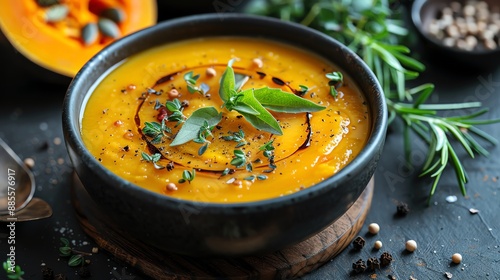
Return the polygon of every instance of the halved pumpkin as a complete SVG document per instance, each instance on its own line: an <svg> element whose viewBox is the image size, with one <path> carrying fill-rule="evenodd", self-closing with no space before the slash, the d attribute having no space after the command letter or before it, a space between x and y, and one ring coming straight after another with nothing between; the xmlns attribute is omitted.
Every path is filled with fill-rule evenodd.
<svg viewBox="0 0 500 280"><path fill-rule="evenodd" d="M0 28L3 34L17 51L36 64L53 72L72 78L88 60L105 46L120 37L150 26L157 22L157 8L155 0L3 0L2 7L0 11Z"/></svg>

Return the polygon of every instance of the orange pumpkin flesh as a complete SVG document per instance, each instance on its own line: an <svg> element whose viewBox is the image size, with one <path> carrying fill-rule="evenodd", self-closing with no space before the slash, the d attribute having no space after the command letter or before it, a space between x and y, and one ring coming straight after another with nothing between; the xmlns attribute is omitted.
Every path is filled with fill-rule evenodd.
<svg viewBox="0 0 500 280"><path fill-rule="evenodd" d="M37 0L4 0L0 15L0 28L2 32L14 48L31 61L44 68L67 77L73 77L88 60L105 46L118 38L107 36L101 32L97 32L96 40L89 44L85 44L82 38L82 28L88 23L98 23L100 12L107 8L117 8L123 12L124 17L122 22L117 23L120 37L150 26L155 24L157 20L157 12L156 1L152 0L59 0L57 5L62 5L68 8L67 16L60 20L53 21L47 20L47 13L53 6L45 7L39 4Z"/></svg>

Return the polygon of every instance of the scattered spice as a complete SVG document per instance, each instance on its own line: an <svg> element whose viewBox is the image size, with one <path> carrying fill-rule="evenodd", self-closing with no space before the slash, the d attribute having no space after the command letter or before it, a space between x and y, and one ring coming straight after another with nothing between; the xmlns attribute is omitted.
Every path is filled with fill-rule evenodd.
<svg viewBox="0 0 500 280"><path fill-rule="evenodd" d="M409 240L407 241L406 242L405 247L407 251L412 252L416 250L417 248L417 244L415 240Z"/></svg>
<svg viewBox="0 0 500 280"><path fill-rule="evenodd" d="M447 7L443 7L431 21L428 25L427 30L429 34L437 39L442 41L445 46L452 47L468 51L488 49L496 49L500 42L498 37L500 33L500 21L499 14L495 12L491 12L491 9L486 1L469 1L463 4L457 1L452 1Z"/></svg>
<svg viewBox="0 0 500 280"><path fill-rule="evenodd" d="M175 89L171 89L168 93L169 98L173 99L178 97L180 94L178 90L174 88Z"/></svg>
<svg viewBox="0 0 500 280"><path fill-rule="evenodd" d="M258 58L254 58L252 61L253 66L258 67L256 68L261 68L263 67L263 63L262 59Z"/></svg>
<svg viewBox="0 0 500 280"><path fill-rule="evenodd" d="M453 263L458 264L462 261L462 255L458 253L456 253L452 255L452 259L451 257Z"/></svg>
<svg viewBox="0 0 500 280"><path fill-rule="evenodd" d="M166 190L169 191L177 191L178 189L175 183L170 182L170 184L169 182L166 186Z"/></svg>
<svg viewBox="0 0 500 280"><path fill-rule="evenodd" d="M56 145L60 145L62 142L61 138L60 137L56 137L53 139L53 143Z"/></svg>
<svg viewBox="0 0 500 280"><path fill-rule="evenodd" d="M388 279L395 280L396 280L396 277L393 275L389 274L388 277Z"/></svg>
<svg viewBox="0 0 500 280"><path fill-rule="evenodd" d="M380 268L380 261L375 257L370 257L372 258L368 258L367 263L366 261L367 267L368 269L372 271L377 269Z"/></svg>
<svg viewBox="0 0 500 280"><path fill-rule="evenodd" d="M355 238L352 243L355 249L357 250L361 250L364 246L366 242L361 236L359 236Z"/></svg>
<svg viewBox="0 0 500 280"><path fill-rule="evenodd" d="M399 216L406 216L409 212L410 211L409 207L406 203L402 202L399 202L397 205L397 210L396 214Z"/></svg>
<svg viewBox="0 0 500 280"><path fill-rule="evenodd" d="M448 272L445 272L444 275L447 279L451 279L453 277L452 273Z"/></svg>
<svg viewBox="0 0 500 280"><path fill-rule="evenodd" d="M368 227L368 231L372 234L377 234L379 231L380 230L380 226L376 223L370 223Z"/></svg>
<svg viewBox="0 0 500 280"><path fill-rule="evenodd" d="M374 248L378 250L379 249L381 249L383 245L381 241L377 240L376 242L375 240L374 247Z"/></svg>
<svg viewBox="0 0 500 280"><path fill-rule="evenodd" d="M352 265L353 272L357 274L364 272L367 268L366 264L365 263L361 258L354 263Z"/></svg>
<svg viewBox="0 0 500 280"><path fill-rule="evenodd" d="M475 214L479 213L479 210L474 208L470 208L469 211L471 214Z"/></svg>
<svg viewBox="0 0 500 280"><path fill-rule="evenodd" d="M134 84L130 84L127 86L127 90L131 91L136 89L136 86Z"/></svg>
<svg viewBox="0 0 500 280"><path fill-rule="evenodd" d="M35 163L34 159L32 158L28 158L30 157L24 159L24 163L28 168L32 169L34 167Z"/></svg>
<svg viewBox="0 0 500 280"><path fill-rule="evenodd" d="M387 252L384 252L380 257L380 263L382 267L389 266L393 259L391 254Z"/></svg>
<svg viewBox="0 0 500 280"><path fill-rule="evenodd" d="M93 255L94 254L97 254L99 250L99 248L97 247L93 247L91 251Z"/></svg>
<svg viewBox="0 0 500 280"><path fill-rule="evenodd" d="M217 75L215 74L217 74L215 69L211 67L207 68L205 73L207 77L213 77Z"/></svg>
<svg viewBox="0 0 500 280"><path fill-rule="evenodd" d="M447 195L446 200L448 203L453 203L457 201L457 196L451 195L452 196L448 196Z"/></svg>

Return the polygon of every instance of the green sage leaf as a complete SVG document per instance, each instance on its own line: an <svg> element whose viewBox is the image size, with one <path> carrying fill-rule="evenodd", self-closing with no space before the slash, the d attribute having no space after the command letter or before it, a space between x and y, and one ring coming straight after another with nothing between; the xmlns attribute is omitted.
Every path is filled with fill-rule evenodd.
<svg viewBox="0 0 500 280"><path fill-rule="evenodd" d="M204 124L206 120L209 126L215 126L221 121L222 117L222 113L218 112L214 107L203 107L205 108L200 108L194 111L184 123L174 139L169 146L174 146L183 144L192 140L198 137L200 129Z"/></svg>
<svg viewBox="0 0 500 280"><path fill-rule="evenodd" d="M275 88L264 87L264 88L255 89L253 92L256 99L266 108L273 111L279 112L290 113L313 112L319 111L325 109L325 107L319 105L309 100L300 97L294 94L283 91L281 89Z"/></svg>
<svg viewBox="0 0 500 280"><path fill-rule="evenodd" d="M234 71L232 67L233 62L234 64L234 59L233 59L228 62L228 68L227 66L222 76L220 82L219 95L224 102L226 102L230 98L234 91L235 94L235 76Z"/></svg>
<svg viewBox="0 0 500 280"><path fill-rule="evenodd" d="M254 115L239 111L238 112L245 117L246 120L252 124L255 128L269 132L278 135L282 135L283 133L279 124L277 121L254 96L254 89L250 89L241 92L243 96L242 97L240 102L242 102L254 108L260 115Z"/></svg>

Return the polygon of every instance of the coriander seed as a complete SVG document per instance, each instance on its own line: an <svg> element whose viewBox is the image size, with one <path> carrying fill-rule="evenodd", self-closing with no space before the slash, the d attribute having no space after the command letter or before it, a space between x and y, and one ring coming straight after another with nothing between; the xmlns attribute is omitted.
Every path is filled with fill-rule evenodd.
<svg viewBox="0 0 500 280"><path fill-rule="evenodd" d="M169 98L173 99L178 97L180 94L177 89L173 88L175 89L171 89L168 93Z"/></svg>
<svg viewBox="0 0 500 280"><path fill-rule="evenodd" d="M405 245L407 251L412 252L416 250L417 249L417 245L416 241L412 240L408 240L406 243L406 247Z"/></svg>
<svg viewBox="0 0 500 280"><path fill-rule="evenodd" d="M35 162L33 158L28 158L30 157L24 159L24 163L27 167L31 169L32 168L35 166Z"/></svg>
<svg viewBox="0 0 500 280"><path fill-rule="evenodd" d="M381 241L377 240L374 244L374 248L378 250L379 249L381 249L383 245Z"/></svg>
<svg viewBox="0 0 500 280"><path fill-rule="evenodd" d="M263 67L263 63L262 59L258 58L254 58L252 61L253 66L258 67L256 68L261 68Z"/></svg>
<svg viewBox="0 0 500 280"><path fill-rule="evenodd" d="M380 230L380 226L376 223L370 223L368 227L368 231L372 234L377 234L379 231Z"/></svg>
<svg viewBox="0 0 500 280"><path fill-rule="evenodd" d="M169 182L166 186L167 191L177 191L178 189L175 183L170 182L170 184Z"/></svg>
<svg viewBox="0 0 500 280"><path fill-rule="evenodd" d="M452 255L452 259L451 257L453 263L458 264L462 261L462 255L458 253L456 253Z"/></svg>
<svg viewBox="0 0 500 280"><path fill-rule="evenodd" d="M216 70L214 68L210 67L208 68L207 68L205 73L207 77L212 77L216 76Z"/></svg>

